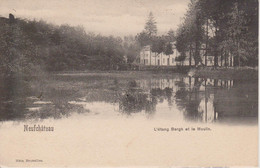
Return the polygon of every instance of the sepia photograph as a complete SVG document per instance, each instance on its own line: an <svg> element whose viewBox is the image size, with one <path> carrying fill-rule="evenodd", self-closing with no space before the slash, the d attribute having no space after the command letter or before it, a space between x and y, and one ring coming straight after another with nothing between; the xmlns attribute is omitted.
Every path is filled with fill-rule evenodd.
<svg viewBox="0 0 260 168"><path fill-rule="evenodd" d="M259 166L258 153L258 38L259 0L0 0L0 167L154 167L240 167L255 168Z"/></svg>

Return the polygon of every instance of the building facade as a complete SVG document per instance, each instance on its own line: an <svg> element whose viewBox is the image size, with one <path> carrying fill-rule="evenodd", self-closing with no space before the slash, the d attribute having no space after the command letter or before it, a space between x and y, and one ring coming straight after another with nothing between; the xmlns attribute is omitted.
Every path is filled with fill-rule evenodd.
<svg viewBox="0 0 260 168"><path fill-rule="evenodd" d="M139 60L139 64L147 66L172 66L183 65L185 66L190 65L190 54L191 56L191 65L195 65L195 62L193 57L194 53L194 49L192 52L187 51L185 60L181 62L180 61L176 61L176 58L180 56L180 54L177 50L174 44L172 46L173 50L173 54L169 55L164 54L163 52L159 54L151 51L151 46L148 45L142 48L141 52L140 50ZM229 54L226 58L226 60L223 60L224 59L223 57L221 62L221 58L218 58L218 65L221 66L233 66L234 58ZM207 66L214 66L214 56L210 55L208 55L207 58ZM200 49L200 54L202 61L202 62L205 66L205 49Z"/></svg>
<svg viewBox="0 0 260 168"><path fill-rule="evenodd" d="M173 44L173 54L169 55L162 53L159 54L151 51L151 47L148 45L144 47L143 48L140 52L139 59L139 63L142 65L160 66L174 66L182 64L183 65L189 65L189 57L185 57L187 58L182 62L180 62L176 61L176 58L181 55L180 54L177 50L175 46ZM194 65L194 61L192 57L191 63Z"/></svg>

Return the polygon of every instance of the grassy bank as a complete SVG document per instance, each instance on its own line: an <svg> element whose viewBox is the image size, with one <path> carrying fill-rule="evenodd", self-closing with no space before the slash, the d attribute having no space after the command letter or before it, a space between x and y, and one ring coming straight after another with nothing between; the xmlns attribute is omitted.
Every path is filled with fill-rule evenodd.
<svg viewBox="0 0 260 168"><path fill-rule="evenodd" d="M60 77L69 76L69 77L73 76L81 78L85 76L91 77L90 76L96 77L109 78L131 79L149 79L154 77L159 78L168 78L174 76L186 76L186 74L182 74L174 72L168 71L164 72L158 71L151 71L148 70L144 71L67 71L55 73L55 76L62 76Z"/></svg>
<svg viewBox="0 0 260 168"><path fill-rule="evenodd" d="M81 78L86 76L90 77L92 76L106 78L110 79L113 78L126 79L124 78L133 79L144 79L156 77L157 78L166 78L174 76L182 77L189 76L202 78L221 79L226 79L249 80L258 80L258 68L244 67L231 67L227 68L223 67L218 67L217 69L212 67L206 67L192 68L186 67L182 69L177 69L175 66L175 69L170 70L163 69L137 70L118 71L114 70L107 71L97 70L75 71L71 71L47 72L41 71L34 74L23 74L15 73L12 78L21 78L27 81L29 81L36 78L36 79L40 78L41 82L53 75L59 77L66 77L66 76L70 77ZM0 74L0 77L5 77L5 74ZM11 76L6 76L9 77Z"/></svg>
<svg viewBox="0 0 260 168"><path fill-rule="evenodd" d="M190 76L203 78L220 79L227 79L248 80L258 80L258 68L246 67L227 67L229 68L221 67L216 68L212 67L206 67L192 68L186 67L182 69L177 69L175 66L175 69L168 70L164 69L152 69L129 71L74 71L67 71L56 73L59 76L68 76L66 75L73 76L100 76L110 78L143 78L164 77L168 77L174 75L182 76L186 76L187 74Z"/></svg>
<svg viewBox="0 0 260 168"><path fill-rule="evenodd" d="M196 77L206 78L219 79L229 79L246 80L258 80L258 68L244 67L231 67L227 68L223 67L218 67L217 69L210 67L205 68L191 69L188 74L193 76Z"/></svg>

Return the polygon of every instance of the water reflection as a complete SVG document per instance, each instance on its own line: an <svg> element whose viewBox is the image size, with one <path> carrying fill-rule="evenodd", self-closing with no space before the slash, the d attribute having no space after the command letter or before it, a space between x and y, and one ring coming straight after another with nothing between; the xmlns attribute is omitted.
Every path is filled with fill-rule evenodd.
<svg viewBox="0 0 260 168"><path fill-rule="evenodd" d="M258 110L257 83L251 83L247 81L232 80L228 80L206 79L200 78L182 77L184 78L164 79L155 79L148 81L143 80L139 81L140 87L146 90L150 90L152 95L155 93L159 95L165 90L167 94L168 106L172 106L172 94L174 91L174 100L178 110L182 111L185 120L201 122L226 122L224 121L233 122L244 122L243 120L247 120L246 122L252 122L257 123ZM175 109L171 111L173 113L177 110Z"/></svg>
<svg viewBox="0 0 260 168"><path fill-rule="evenodd" d="M233 122L238 124L243 123L252 123L257 124L258 108L258 88L257 81L224 80L184 77L176 76L162 78L158 76L151 79L145 78L128 79L128 78L121 79L118 77L111 78L90 76L92 77L75 77L69 76L56 78L43 84L40 82L36 83L25 82L16 78L1 79L0 89L1 93L0 102L0 116L2 121L7 120L40 119L68 117L75 113L83 114L88 116L103 117L107 118L118 116L133 116L140 114L150 118L160 118L169 119L175 121L184 121L229 123Z"/></svg>
<svg viewBox="0 0 260 168"><path fill-rule="evenodd" d="M25 97L30 94L29 91L28 87L26 87L26 86L26 82L17 78L10 76L11 77L6 77L0 78L0 116L1 120L14 120L23 117L23 113L19 112L22 111L26 108L26 102ZM25 86L25 87L21 88L22 87L18 87L19 85ZM15 96L18 95L20 96Z"/></svg>
<svg viewBox="0 0 260 168"><path fill-rule="evenodd" d="M122 95L119 100L119 110L124 113L130 114L144 111L145 113L149 113L151 114L155 112L155 108L157 103L157 101L153 95L145 93L143 90L138 88L135 80L128 82L128 87L126 91Z"/></svg>
<svg viewBox="0 0 260 168"><path fill-rule="evenodd" d="M32 81L22 78L15 76L9 76L11 77L0 78L0 121L13 120L36 119L43 119L50 118L59 119L65 116L70 116L71 112L76 112L80 113L86 110L80 107L74 105L68 104L68 100L72 97L68 97L68 92L72 92L67 90L59 91L56 89L52 89L48 90L47 88L43 88L44 83L41 84L41 86L32 84Z"/></svg>

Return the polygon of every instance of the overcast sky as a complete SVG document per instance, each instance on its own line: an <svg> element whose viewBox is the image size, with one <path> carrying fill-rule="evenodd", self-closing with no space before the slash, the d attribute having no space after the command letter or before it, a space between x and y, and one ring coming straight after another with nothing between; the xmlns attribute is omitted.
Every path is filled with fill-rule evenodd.
<svg viewBox="0 0 260 168"><path fill-rule="evenodd" d="M13 13L17 17L37 20L42 19L48 22L60 25L61 24L67 24L75 26L80 25L84 26L87 31L98 33L105 35L113 35L120 36L132 34L133 35L143 30L145 22L150 11L152 11L157 22L158 32L161 34L166 32L170 29L175 30L180 23L181 19L184 15L188 6L189 0L0 0L0 15L7 18L9 13Z"/></svg>

